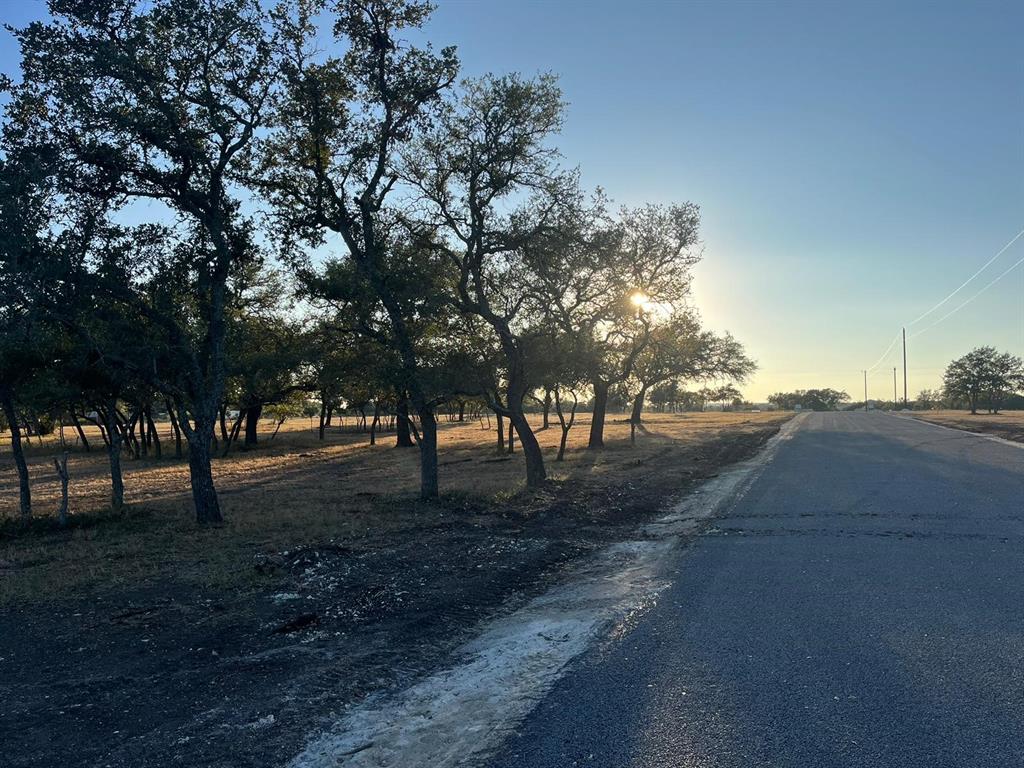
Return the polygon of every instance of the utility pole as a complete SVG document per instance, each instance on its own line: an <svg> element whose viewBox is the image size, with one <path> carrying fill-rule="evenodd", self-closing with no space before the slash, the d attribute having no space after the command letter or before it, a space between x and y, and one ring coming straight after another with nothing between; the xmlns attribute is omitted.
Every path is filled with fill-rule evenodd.
<svg viewBox="0 0 1024 768"><path fill-rule="evenodd" d="M905 328L902 329L903 345L903 363L904 407L908 407L907 390L907 374L906 351L906 333Z"/></svg>
<svg viewBox="0 0 1024 768"><path fill-rule="evenodd" d="M866 413L868 410L868 399L867 376L867 370L863 370L864 380L864 409Z"/></svg>
<svg viewBox="0 0 1024 768"><path fill-rule="evenodd" d="M897 394L897 369L894 365L893 371L894 379L894 401L893 410L896 411L898 403Z"/></svg>

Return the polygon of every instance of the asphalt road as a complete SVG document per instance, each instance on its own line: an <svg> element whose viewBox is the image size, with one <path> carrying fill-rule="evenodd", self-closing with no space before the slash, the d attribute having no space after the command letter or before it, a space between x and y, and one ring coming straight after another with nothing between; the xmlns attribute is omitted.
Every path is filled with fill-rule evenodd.
<svg viewBox="0 0 1024 768"><path fill-rule="evenodd" d="M1008 768L1024 763L1024 449L880 413L811 414L739 502L678 556L677 574L657 605L626 636L609 642L574 665L489 764L497 768L670 766L730 768L846 766Z"/></svg>

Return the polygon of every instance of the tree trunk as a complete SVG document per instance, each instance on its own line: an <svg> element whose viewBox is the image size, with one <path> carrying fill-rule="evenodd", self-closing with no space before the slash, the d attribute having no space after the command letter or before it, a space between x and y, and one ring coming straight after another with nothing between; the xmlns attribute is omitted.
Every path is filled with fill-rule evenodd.
<svg viewBox="0 0 1024 768"><path fill-rule="evenodd" d="M108 436L108 455L111 479L111 509L115 514L119 514L123 511L124 493L123 478L121 464L122 432L118 423L116 400L112 400L107 405L102 414Z"/></svg>
<svg viewBox="0 0 1024 768"><path fill-rule="evenodd" d="M182 440L181 429L179 425L178 418L173 409L168 399L165 404L171 424L175 440L175 457L181 459L183 454L182 447Z"/></svg>
<svg viewBox="0 0 1024 768"><path fill-rule="evenodd" d="M543 454L538 441L529 424L520 404L520 408L514 408L510 420L509 453L512 452L513 433L518 433L520 442L526 463L527 477L527 487L534 488L543 484L546 479L546 470L544 465Z"/></svg>
<svg viewBox="0 0 1024 768"><path fill-rule="evenodd" d="M396 447L413 447L415 444L412 438L411 433L408 406L408 402L403 398L397 405L396 435L397 433Z"/></svg>
<svg viewBox="0 0 1024 768"><path fill-rule="evenodd" d="M466 403L463 401L459 401L458 406L458 422L463 424L465 415Z"/></svg>
<svg viewBox="0 0 1024 768"><path fill-rule="evenodd" d="M269 440L275 439L281 427L285 421L286 417L282 415L277 420L275 428Z"/></svg>
<svg viewBox="0 0 1024 768"><path fill-rule="evenodd" d="M105 447L109 447L109 437L106 429L102 421L102 418L98 418L94 421L90 420L99 430L101 434L101 437ZM97 411L99 410L97 407Z"/></svg>
<svg viewBox="0 0 1024 768"><path fill-rule="evenodd" d="M556 461L560 462L564 460L564 455L566 448L568 435L571 428L570 426L562 425L561 428L561 437L558 452L556 457Z"/></svg>
<svg viewBox="0 0 1024 768"><path fill-rule="evenodd" d="M544 397L542 403L542 429L545 430L549 429L550 425L550 413L552 402L552 391L549 389L545 389Z"/></svg>
<svg viewBox="0 0 1024 768"><path fill-rule="evenodd" d="M318 438L321 442L324 440L327 421L327 414L329 410L325 401L322 401L318 425Z"/></svg>
<svg viewBox="0 0 1024 768"><path fill-rule="evenodd" d="M211 443L214 423L197 418L194 428L189 436L189 462L191 486L196 515L196 521L200 524L219 523L223 520L212 476Z"/></svg>
<svg viewBox="0 0 1024 768"><path fill-rule="evenodd" d="M67 465L69 455L66 450L59 461L56 457L53 462L61 484L61 503L58 512L58 519L60 527L65 527L67 523L68 507L68 487L69 477Z"/></svg>
<svg viewBox="0 0 1024 768"><path fill-rule="evenodd" d="M227 404L222 404L219 409L219 423L222 440L225 443L229 441L229 431L227 427Z"/></svg>
<svg viewBox="0 0 1024 768"><path fill-rule="evenodd" d="M148 425L146 418L147 416L147 406L143 405L139 410L137 427L139 432L139 439L142 449L142 454L144 457L149 455L150 450L152 447Z"/></svg>
<svg viewBox="0 0 1024 768"><path fill-rule="evenodd" d="M370 445L373 446L376 442L376 433L380 419L380 406L379 402L375 402L374 413L370 429Z"/></svg>
<svg viewBox="0 0 1024 768"><path fill-rule="evenodd" d="M437 427L435 417L431 409L422 406L417 409L420 419L421 430L419 440L421 475L421 488L420 495L423 500L437 498L439 494L438 461L437 448Z"/></svg>
<svg viewBox="0 0 1024 768"><path fill-rule="evenodd" d="M263 404L259 403L246 409L245 426L245 433L244 446L256 446L258 442L258 435L257 435L259 420L262 414Z"/></svg>
<svg viewBox="0 0 1024 768"><path fill-rule="evenodd" d="M631 417L631 423L635 425L642 423L642 411L645 399L647 388L644 384L634 399Z"/></svg>
<svg viewBox="0 0 1024 768"><path fill-rule="evenodd" d="M243 422L246 418L247 413L247 409L243 409L235 420L229 432L227 440L224 443L224 448L222 454L222 458L226 458L229 454L231 448L237 439L239 433Z"/></svg>
<svg viewBox="0 0 1024 768"><path fill-rule="evenodd" d="M138 459L141 454L140 446L135 434L135 429L137 418L137 414L133 413L130 417L122 417L120 425L122 432L122 441L127 447L131 458Z"/></svg>
<svg viewBox="0 0 1024 768"><path fill-rule="evenodd" d="M573 400L572 408L568 420L565 418L558 389L556 388L554 392L554 403L556 412L561 428L561 435L559 448L556 461L563 461L566 448L568 435L574 423L578 405L578 399L575 392L572 392Z"/></svg>
<svg viewBox="0 0 1024 768"><path fill-rule="evenodd" d="M506 449L504 430L504 424L503 417L496 412L497 434L497 451L498 455L503 455Z"/></svg>
<svg viewBox="0 0 1024 768"><path fill-rule="evenodd" d="M140 407L131 412L130 416L125 426L125 431L126 441L134 459L147 457L148 453L145 441L145 432L142 426L142 411ZM138 436L135 434L138 427Z"/></svg>
<svg viewBox="0 0 1024 768"><path fill-rule="evenodd" d="M20 513L23 518L31 517L31 497L29 476L22 445L19 424L11 392L6 387L0 390L0 401L11 432L11 446L19 480L20 508Z"/></svg>
<svg viewBox="0 0 1024 768"><path fill-rule="evenodd" d="M85 451L90 453L90 445L87 439L80 421L72 408L70 414L72 421L74 427Z"/></svg>
<svg viewBox="0 0 1024 768"><path fill-rule="evenodd" d="M162 448L157 429L154 421L152 417L151 408L147 406L145 413L149 439L154 451L155 456L158 460L162 458Z"/></svg>
<svg viewBox="0 0 1024 768"><path fill-rule="evenodd" d="M588 449L600 449L604 447L603 435L609 391L609 385L603 382L593 382L594 394L595 392L591 426L588 445Z"/></svg>

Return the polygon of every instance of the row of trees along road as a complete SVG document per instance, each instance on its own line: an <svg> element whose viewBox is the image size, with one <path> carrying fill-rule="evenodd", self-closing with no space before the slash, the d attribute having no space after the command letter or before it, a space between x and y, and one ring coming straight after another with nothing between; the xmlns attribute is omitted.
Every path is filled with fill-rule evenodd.
<svg viewBox="0 0 1024 768"><path fill-rule="evenodd" d="M437 412L453 400L478 402L509 423L525 453L527 485L543 483L546 465L523 404L534 399L569 425L562 406L593 393L590 448L602 447L609 390L629 387L637 421L649 390L677 380L742 380L754 367L735 340L703 330L687 303L692 267L699 257L699 210L692 203L615 208L603 193L581 190L577 172L564 168L553 140L563 121L564 101L554 76L492 75L461 81L455 49L412 44L432 9L418 0L289 1L270 10L258 0L49 0L52 19L15 31L23 54L20 78L7 82L0 195L3 302L0 395L22 483L22 511L30 513L30 492L19 434L37 415L99 426L110 458L113 508L122 506L121 456L163 453L153 418L170 417L178 455L186 442L196 516L200 523L222 519L210 465L214 450L228 450L241 433L250 445L265 408L278 415L310 396L321 400L321 436L335 408L345 405L396 418L400 444L419 444L422 497L438 494ZM320 25L332 30L337 55L318 46Z"/></svg>

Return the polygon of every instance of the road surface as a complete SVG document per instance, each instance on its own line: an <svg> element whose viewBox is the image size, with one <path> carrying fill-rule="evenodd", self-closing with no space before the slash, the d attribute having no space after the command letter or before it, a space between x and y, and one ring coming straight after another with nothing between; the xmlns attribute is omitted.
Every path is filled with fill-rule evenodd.
<svg viewBox="0 0 1024 768"><path fill-rule="evenodd" d="M645 767L714 768L890 766L896 768L960 766L967 768L1024 766L1024 448L881 413L810 414L744 496L689 547L678 552L677 575L656 606L627 635L585 656L562 678L488 764L494 768Z"/></svg>

